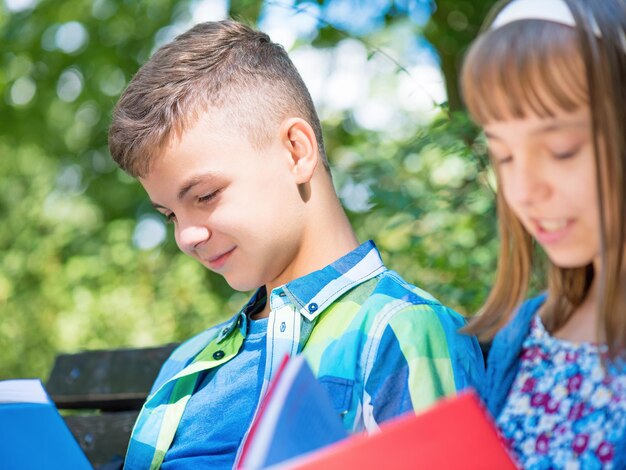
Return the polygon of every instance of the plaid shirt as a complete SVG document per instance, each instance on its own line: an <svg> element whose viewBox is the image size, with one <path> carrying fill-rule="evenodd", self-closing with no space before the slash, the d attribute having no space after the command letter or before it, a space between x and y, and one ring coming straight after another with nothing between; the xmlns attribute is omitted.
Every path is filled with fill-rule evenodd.
<svg viewBox="0 0 626 470"><path fill-rule="evenodd" d="M363 430L374 431L380 422L410 410L420 411L438 399L468 386L481 387L484 374L483 359L476 339L456 332L466 323L462 316L441 304L426 292L405 282L398 274L385 268L374 243L370 241L326 267L273 290L269 297L271 311L268 322L264 379L260 400L284 355L303 354L328 392L347 429L354 432ZM141 412L134 427L125 463L125 470L158 468L172 442L187 402L193 393L201 372L217 367L235 356L243 343L247 329L247 315L267 299L262 287L238 314L224 324L211 328L182 344L165 363Z"/></svg>

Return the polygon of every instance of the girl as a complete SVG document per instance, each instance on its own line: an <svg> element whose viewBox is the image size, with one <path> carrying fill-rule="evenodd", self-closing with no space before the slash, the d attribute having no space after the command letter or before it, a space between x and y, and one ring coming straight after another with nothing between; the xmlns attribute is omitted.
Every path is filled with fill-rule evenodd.
<svg viewBox="0 0 626 470"><path fill-rule="evenodd" d="M497 7L487 27L468 52L462 74L463 95L473 117L484 129L498 182L497 196L501 241L499 264L495 284L480 316L468 328L486 339L495 336L488 363L488 382L483 396L510 448L524 468L626 468L626 311L625 222L626 143L625 138L626 81L626 0L513 0ZM548 257L548 293L522 303L534 268L533 247L540 246Z"/></svg>

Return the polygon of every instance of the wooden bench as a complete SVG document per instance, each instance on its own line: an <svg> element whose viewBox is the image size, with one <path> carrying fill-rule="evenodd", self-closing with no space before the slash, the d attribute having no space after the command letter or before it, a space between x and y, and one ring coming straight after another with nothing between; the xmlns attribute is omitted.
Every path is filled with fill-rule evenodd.
<svg viewBox="0 0 626 470"><path fill-rule="evenodd" d="M94 467L103 470L120 468L127 448L131 430L140 409L162 365L177 344L169 344L164 346L151 348L88 351L75 354L64 354L57 356L46 387L51 397L64 416L65 421Z"/></svg>

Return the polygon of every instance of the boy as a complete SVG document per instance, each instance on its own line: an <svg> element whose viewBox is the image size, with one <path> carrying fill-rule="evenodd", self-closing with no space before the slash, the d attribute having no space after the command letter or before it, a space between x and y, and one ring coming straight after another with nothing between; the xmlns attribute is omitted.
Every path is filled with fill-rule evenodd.
<svg viewBox="0 0 626 470"><path fill-rule="evenodd" d="M385 268L372 241L359 245L334 190L324 150L320 124L307 89L283 48L271 42L266 35L232 21L199 24L158 51L139 71L124 92L114 112L109 141L112 156L123 169L140 180L155 208L174 223L178 247L224 277L232 288L243 291L257 290L245 307L229 321L197 335L180 346L164 364L134 428L126 460L126 468L231 468L238 458L241 443L283 355L303 354L332 398L347 429L374 431L380 422L409 410L419 410L467 385L479 385L484 371L477 340L456 333L464 324L463 318Z"/></svg>

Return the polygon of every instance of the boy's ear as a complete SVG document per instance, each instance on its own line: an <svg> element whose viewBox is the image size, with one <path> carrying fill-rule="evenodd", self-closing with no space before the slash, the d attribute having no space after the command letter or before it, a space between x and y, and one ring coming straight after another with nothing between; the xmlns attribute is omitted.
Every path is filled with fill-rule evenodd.
<svg viewBox="0 0 626 470"><path fill-rule="evenodd" d="M289 165L294 176L296 184L308 183L312 177L319 161L319 156L316 138L313 130L309 123L301 118L289 118L282 122L280 129L280 138L283 145L289 152Z"/></svg>

